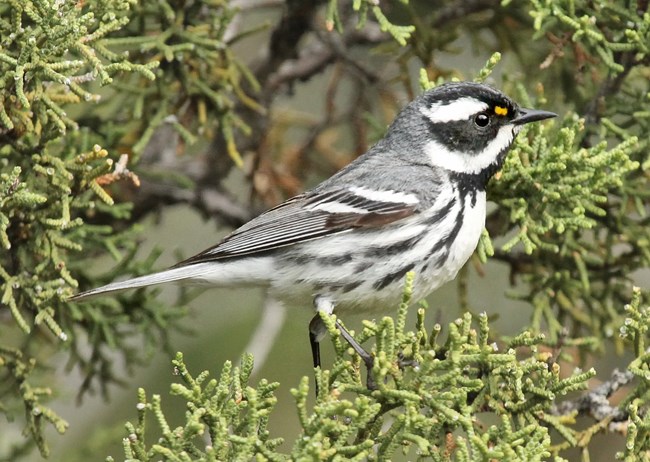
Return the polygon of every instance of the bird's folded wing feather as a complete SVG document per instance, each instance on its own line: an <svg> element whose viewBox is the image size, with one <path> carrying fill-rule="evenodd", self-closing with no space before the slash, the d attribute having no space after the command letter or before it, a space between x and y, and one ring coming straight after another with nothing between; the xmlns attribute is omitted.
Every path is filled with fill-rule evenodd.
<svg viewBox="0 0 650 462"><path fill-rule="evenodd" d="M278 248L357 228L368 228L386 225L417 213L419 201L415 195L392 191L374 191L358 188L348 188L324 192L309 193L295 197L262 214L241 227L228 236L219 244L175 265L179 267L197 263L253 254Z"/></svg>

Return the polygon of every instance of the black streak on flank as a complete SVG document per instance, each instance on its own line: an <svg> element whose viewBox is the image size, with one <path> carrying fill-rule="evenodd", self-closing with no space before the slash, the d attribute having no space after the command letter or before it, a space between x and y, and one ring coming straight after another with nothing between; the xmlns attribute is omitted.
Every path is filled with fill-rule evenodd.
<svg viewBox="0 0 650 462"><path fill-rule="evenodd" d="M424 234L419 234L412 237L387 246L377 246L371 248L364 253L364 256L369 257L380 257L397 255L407 251L420 241L424 236Z"/></svg>
<svg viewBox="0 0 650 462"><path fill-rule="evenodd" d="M364 256L372 258L398 255L409 250L421 240L427 233L422 233L412 237L387 246L379 246L371 248L364 253ZM453 197L450 201L438 210L424 222L427 226L435 224L442 220L450 213L456 202L456 197Z"/></svg>
<svg viewBox="0 0 650 462"><path fill-rule="evenodd" d="M373 266L373 262L371 261L363 261L356 265L355 270L358 273L360 273L368 269Z"/></svg>
<svg viewBox="0 0 650 462"><path fill-rule="evenodd" d="M349 292L359 287L363 282L363 280L359 280L347 284L342 287L342 292L345 293Z"/></svg>
<svg viewBox="0 0 650 462"><path fill-rule="evenodd" d="M445 247L449 250L449 249L457 237L463 224L465 213L465 202L463 198L460 203L460 208L459 212L456 216L454 226L450 232L446 237L446 239L443 239Z"/></svg>
<svg viewBox="0 0 650 462"><path fill-rule="evenodd" d="M299 254L295 253L290 256L287 260L288 260L298 265L306 265L310 263L313 259L308 255L304 254Z"/></svg>
<svg viewBox="0 0 650 462"><path fill-rule="evenodd" d="M421 272L425 272L429 266L433 266L434 268L439 269L443 266L446 261L448 256L448 252L443 252L434 258L433 255L426 260L426 262L422 268Z"/></svg>
<svg viewBox="0 0 650 462"><path fill-rule="evenodd" d="M415 264L411 262L411 264L405 266L397 271L391 273L380 279L373 284L373 288L377 290L381 290L393 282L397 280L401 279L405 276L407 272L414 268Z"/></svg>
<svg viewBox="0 0 650 462"><path fill-rule="evenodd" d="M430 217L425 221L425 224L430 225L435 224L445 218L450 212L456 202L456 197L453 197L448 203L437 211Z"/></svg>
<svg viewBox="0 0 650 462"><path fill-rule="evenodd" d="M335 255L317 258L316 261L319 265L328 266L338 266L350 262L353 258L352 252L347 254Z"/></svg>
<svg viewBox="0 0 650 462"><path fill-rule="evenodd" d="M441 267L446 260L451 246L456 239L462 227L464 219L464 214L465 202L462 193L461 194L460 209L455 218L454 226L446 236L442 236L439 241L436 242L427 255L425 259L425 265L422 271L423 271L428 267L430 263L433 263L435 267ZM434 259L434 256L444 248L444 251Z"/></svg>

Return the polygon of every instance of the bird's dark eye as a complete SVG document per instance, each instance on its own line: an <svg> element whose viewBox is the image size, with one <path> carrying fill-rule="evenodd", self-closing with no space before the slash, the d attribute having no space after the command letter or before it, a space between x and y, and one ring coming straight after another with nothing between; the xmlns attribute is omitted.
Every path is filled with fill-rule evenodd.
<svg viewBox="0 0 650 462"><path fill-rule="evenodd" d="M474 123L479 127L483 128L485 127L489 124L490 120L488 115L484 113L480 113L476 115L474 119Z"/></svg>

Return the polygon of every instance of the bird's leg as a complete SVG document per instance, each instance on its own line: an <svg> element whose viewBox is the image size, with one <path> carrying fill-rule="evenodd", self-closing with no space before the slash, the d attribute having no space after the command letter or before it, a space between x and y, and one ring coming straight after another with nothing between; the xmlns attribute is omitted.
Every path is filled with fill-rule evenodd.
<svg viewBox="0 0 650 462"><path fill-rule="evenodd" d="M376 389L376 384L373 377L372 371L374 363L374 357L363 348L346 329L337 318L336 326L344 339L355 351L360 357L364 363L367 369L367 387L371 390ZM314 364L314 367L320 367L320 352L319 343L326 332L326 328L321 318L319 313L310 321L310 342ZM319 295L314 298L314 303L318 312L322 311L330 315L334 312L334 304L329 298Z"/></svg>
<svg viewBox="0 0 650 462"><path fill-rule="evenodd" d="M314 368L318 368L321 366L320 349L320 342L324 335L326 331L325 326L318 312L312 319L309 324L309 338L313 361Z"/></svg>
<svg viewBox="0 0 650 462"><path fill-rule="evenodd" d="M321 368L320 346L320 342L324 337L327 332L327 329L319 313L317 313L312 319L309 324L309 338L312 355L314 369ZM324 304L318 301L322 297L315 297L314 302L318 311L324 310L329 314L331 314L333 310L333 304ZM315 392L317 397L319 393L319 387L317 377L315 377Z"/></svg>

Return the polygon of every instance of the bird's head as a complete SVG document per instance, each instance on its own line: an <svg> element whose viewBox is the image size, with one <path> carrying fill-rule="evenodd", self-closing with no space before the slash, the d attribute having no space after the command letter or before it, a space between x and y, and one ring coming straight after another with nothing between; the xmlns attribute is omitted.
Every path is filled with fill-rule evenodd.
<svg viewBox="0 0 650 462"><path fill-rule="evenodd" d="M524 124L557 116L552 112L522 108L500 91L483 84L468 82L457 82L442 85L429 90L410 104L400 115L393 126L404 135L417 140L418 150L425 155L427 163L460 174L490 176L502 165L505 155L515 136Z"/></svg>

